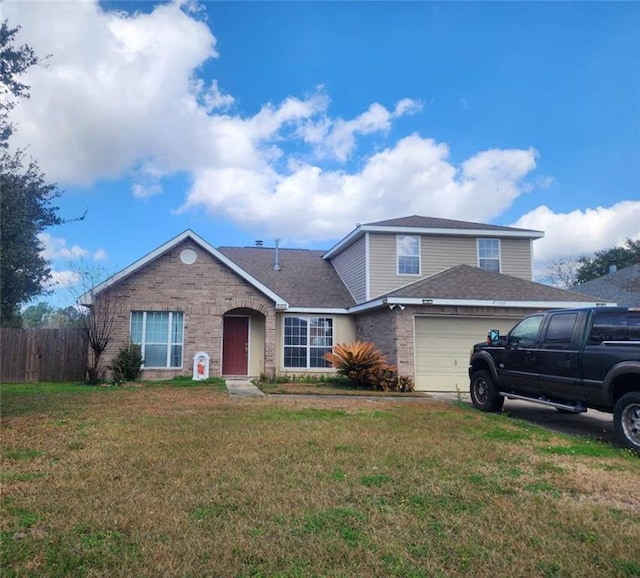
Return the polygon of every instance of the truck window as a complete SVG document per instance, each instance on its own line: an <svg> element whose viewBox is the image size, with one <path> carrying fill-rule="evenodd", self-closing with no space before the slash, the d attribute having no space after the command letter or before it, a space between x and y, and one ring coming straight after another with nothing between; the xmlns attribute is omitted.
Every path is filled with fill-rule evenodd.
<svg viewBox="0 0 640 578"><path fill-rule="evenodd" d="M618 314L604 312L600 312L595 315L589 338L589 343L597 345L604 341L636 341L640 340L640 313L629 312L627 315L618 313Z"/></svg>
<svg viewBox="0 0 640 578"><path fill-rule="evenodd" d="M574 330L578 317L577 313L559 313L551 316L544 340L544 347L556 349L565 349L571 346Z"/></svg>
<svg viewBox="0 0 640 578"><path fill-rule="evenodd" d="M529 346L535 343L539 328L543 318L543 315L535 315L524 319L510 331L508 341L509 345L516 345Z"/></svg>

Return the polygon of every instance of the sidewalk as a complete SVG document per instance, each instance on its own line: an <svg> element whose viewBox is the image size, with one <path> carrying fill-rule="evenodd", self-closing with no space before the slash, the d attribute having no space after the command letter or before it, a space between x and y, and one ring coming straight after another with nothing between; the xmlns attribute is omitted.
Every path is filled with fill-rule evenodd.
<svg viewBox="0 0 640 578"><path fill-rule="evenodd" d="M239 397L259 397L264 396L264 393L260 391L257 387L247 380L229 379L226 382L228 392L230 396Z"/></svg>

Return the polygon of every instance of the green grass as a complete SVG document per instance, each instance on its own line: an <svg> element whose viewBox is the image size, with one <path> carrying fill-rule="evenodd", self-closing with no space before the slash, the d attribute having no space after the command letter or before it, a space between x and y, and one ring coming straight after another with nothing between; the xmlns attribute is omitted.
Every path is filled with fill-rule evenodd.
<svg viewBox="0 0 640 578"><path fill-rule="evenodd" d="M640 473L640 460L621 449L554 433L526 423L477 412L465 406L319 396L310 399L282 396L246 399L231 398L220 383L169 382L102 388L73 385L1 386L2 493L0 497L0 572L3 576L261 576L340 577L563 576L630 577L639 575L640 498L636 489Z"/></svg>

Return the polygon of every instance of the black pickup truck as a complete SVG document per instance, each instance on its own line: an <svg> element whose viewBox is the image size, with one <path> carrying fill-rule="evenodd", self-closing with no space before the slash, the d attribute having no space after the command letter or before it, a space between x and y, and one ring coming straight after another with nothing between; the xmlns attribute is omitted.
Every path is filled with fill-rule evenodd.
<svg viewBox="0 0 640 578"><path fill-rule="evenodd" d="M588 408L612 413L616 435L623 446L640 454L640 308L602 307L592 308L554 310L531 315L523 319L504 337L496 330L490 331L486 342L474 345L471 355L469 368L471 401L479 410L495 412L502 408L505 398L525 400L554 407L562 412L573 413L586 412Z"/></svg>

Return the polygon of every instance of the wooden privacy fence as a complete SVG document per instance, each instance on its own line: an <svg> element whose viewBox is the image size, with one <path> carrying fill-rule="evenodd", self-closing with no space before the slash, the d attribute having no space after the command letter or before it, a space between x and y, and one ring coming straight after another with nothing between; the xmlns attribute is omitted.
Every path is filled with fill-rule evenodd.
<svg viewBox="0 0 640 578"><path fill-rule="evenodd" d="M62 382L64 381L77 382L84 382L88 351L88 344L84 330L75 328L51 329L38 328L28 329L0 328L0 383L11 383Z"/></svg>

